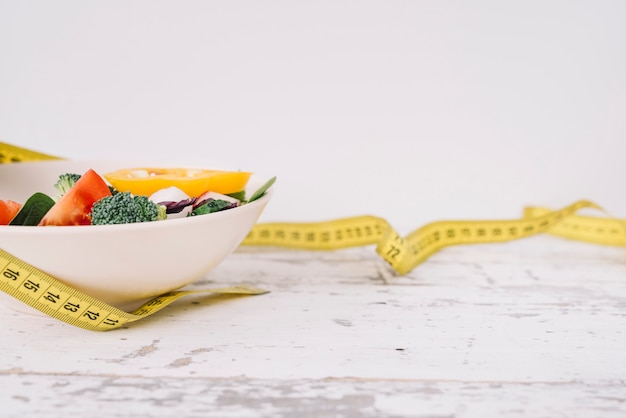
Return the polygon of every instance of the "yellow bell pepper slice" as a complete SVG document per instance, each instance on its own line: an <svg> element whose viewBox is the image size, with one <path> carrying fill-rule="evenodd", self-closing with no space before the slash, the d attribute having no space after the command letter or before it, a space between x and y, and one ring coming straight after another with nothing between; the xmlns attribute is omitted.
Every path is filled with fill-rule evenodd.
<svg viewBox="0 0 626 418"><path fill-rule="evenodd" d="M243 191L252 173L248 172L184 168L131 168L123 169L104 174L105 179L116 189L121 192L130 192L136 195L148 196L161 189L173 186L177 187L191 197L199 197L203 192L211 191L223 194L231 194Z"/></svg>

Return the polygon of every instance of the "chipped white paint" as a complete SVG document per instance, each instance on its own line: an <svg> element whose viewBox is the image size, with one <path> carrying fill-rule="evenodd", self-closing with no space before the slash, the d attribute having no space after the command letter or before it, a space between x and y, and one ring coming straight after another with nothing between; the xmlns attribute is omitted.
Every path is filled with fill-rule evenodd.
<svg viewBox="0 0 626 418"><path fill-rule="evenodd" d="M405 277L392 277L371 247L330 252L312 252L243 248L194 287L247 283L273 291L268 295L249 297L194 297L182 300L149 318L110 333L92 333L46 318L3 310L0 352L0 401L3 417L88 415L101 412L108 417L144 416L251 417L330 416L531 417L617 417L626 416L626 258L622 249L599 247L544 236L506 244L457 247L443 251Z"/></svg>

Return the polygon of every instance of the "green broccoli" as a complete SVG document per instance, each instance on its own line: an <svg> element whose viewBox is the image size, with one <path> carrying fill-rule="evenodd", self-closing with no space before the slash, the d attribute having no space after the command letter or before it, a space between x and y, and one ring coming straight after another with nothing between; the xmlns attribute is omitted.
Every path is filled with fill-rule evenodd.
<svg viewBox="0 0 626 418"><path fill-rule="evenodd" d="M133 195L129 192L123 192L111 196L107 196L96 202L93 206L91 214L91 225L120 224L155 221L166 219L166 207L153 202L145 196L137 196Z"/></svg>
<svg viewBox="0 0 626 418"><path fill-rule="evenodd" d="M57 201L70 190L78 180L81 176L80 174L72 173L66 173L60 175L57 181L54 186L57 192L56 199Z"/></svg>

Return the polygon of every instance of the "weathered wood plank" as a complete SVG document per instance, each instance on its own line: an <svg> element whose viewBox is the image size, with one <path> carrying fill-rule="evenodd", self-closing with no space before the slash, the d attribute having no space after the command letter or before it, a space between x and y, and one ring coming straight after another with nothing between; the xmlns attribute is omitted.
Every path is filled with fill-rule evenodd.
<svg viewBox="0 0 626 418"><path fill-rule="evenodd" d="M531 417L535 418L590 417L617 418L626 415L626 395L621 382L607 382L596 384L575 381L522 383L495 381L417 381L342 379L304 380L262 380L241 378L223 379L174 378L162 377L155 378L116 376L33 375L20 374L16 375L0 375L0 400L4 406L2 417L9 418L40 416L50 418L71 416L77 413L81 416L134 417L253 417L290 418L295 416L305 418L330 417L397 417L401 416L438 418Z"/></svg>
<svg viewBox="0 0 626 418"><path fill-rule="evenodd" d="M70 412L73 404L94 402L111 407L111 416L124 416L127 410L139 410L140 405L163 406L146 410L146 416L169 416L176 404L189 416L315 416L328 407L330 413L347 411L347 416L515 416L621 416L626 404L626 264L623 249L598 247L547 237L539 237L509 244L458 247L443 251L405 277L393 277L371 247L327 253L243 248L194 287L202 287L245 282L272 290L270 294L252 297L209 297L184 299L152 317L107 334L84 331L44 317L3 310L1 323L0 372L4 403L19 416L29 410Z"/></svg>

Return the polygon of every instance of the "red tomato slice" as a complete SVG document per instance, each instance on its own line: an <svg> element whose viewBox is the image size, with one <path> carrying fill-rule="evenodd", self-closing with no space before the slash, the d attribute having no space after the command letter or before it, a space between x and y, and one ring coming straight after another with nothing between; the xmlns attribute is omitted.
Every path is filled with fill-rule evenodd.
<svg viewBox="0 0 626 418"><path fill-rule="evenodd" d="M106 196L110 196L111 193L105 181L94 170L90 170L83 174L73 187L49 210L38 225L44 226L55 225L55 226L78 225L90 225L91 221L89 216L95 202Z"/></svg>
<svg viewBox="0 0 626 418"><path fill-rule="evenodd" d="M10 222L20 210L22 206L22 204L16 202L11 200L0 200L0 225L8 225Z"/></svg>

